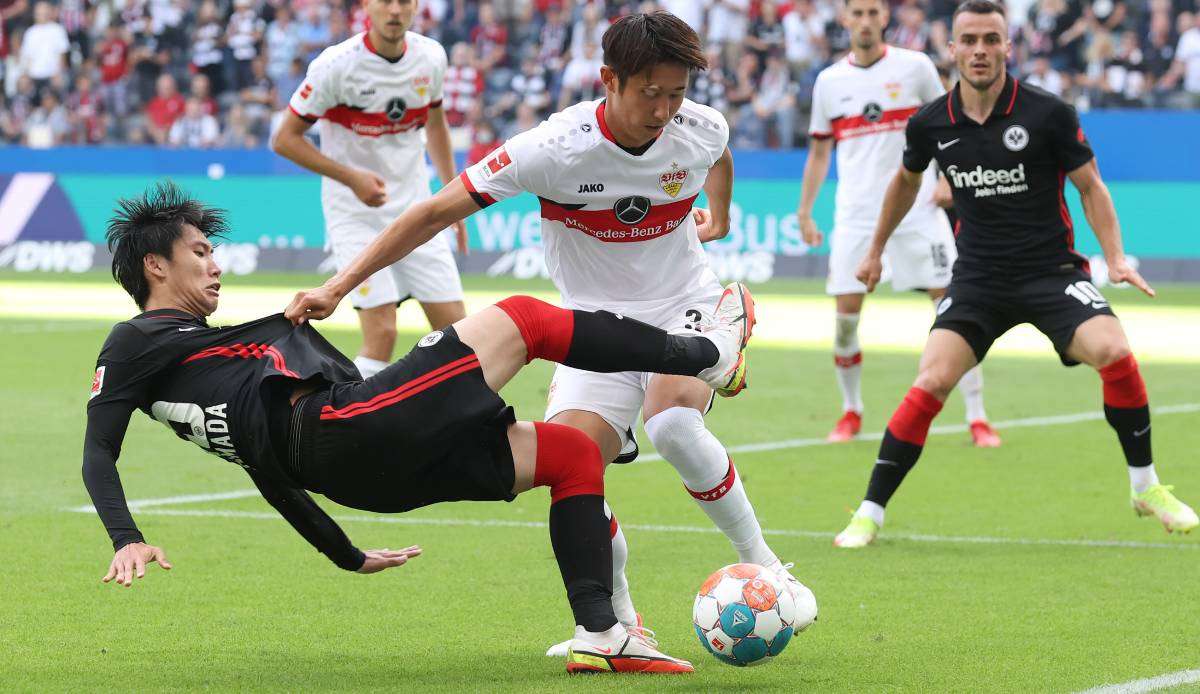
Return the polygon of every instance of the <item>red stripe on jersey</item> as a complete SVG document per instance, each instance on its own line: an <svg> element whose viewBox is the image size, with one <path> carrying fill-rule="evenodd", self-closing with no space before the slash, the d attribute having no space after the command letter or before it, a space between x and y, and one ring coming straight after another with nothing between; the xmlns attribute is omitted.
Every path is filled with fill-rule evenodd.
<svg viewBox="0 0 1200 694"><path fill-rule="evenodd" d="M402 401L456 376L481 368L477 355L471 354L433 370L394 389L377 395L366 401L347 405L336 409L326 404L322 409L320 419L325 420L346 419L376 411Z"/></svg>
<svg viewBox="0 0 1200 694"><path fill-rule="evenodd" d="M947 107L949 118L952 124L952 125L956 125L956 119L954 115L952 103L954 94L958 87L954 87L955 91L953 91L947 95Z"/></svg>
<svg viewBox="0 0 1200 694"><path fill-rule="evenodd" d="M231 345L214 347L203 350L184 359L181 363L185 364L197 360L212 357L255 359L270 358L276 371L291 378L301 378L298 374L287 368L284 356L274 346L251 343L247 344L236 343Z"/></svg>
<svg viewBox="0 0 1200 694"><path fill-rule="evenodd" d="M298 117L310 123L314 123L319 119L315 116L307 115L299 112L293 107L289 103L288 109Z"/></svg>
<svg viewBox="0 0 1200 694"><path fill-rule="evenodd" d="M608 140L620 146L615 139L607 125L604 115L606 102L602 101L598 106L596 112L596 118L601 134Z"/></svg>
<svg viewBox="0 0 1200 694"><path fill-rule="evenodd" d="M1066 171L1059 171L1059 209L1061 218L1066 228L1066 243L1067 247L1070 252L1083 260L1083 269L1090 274L1090 264L1085 257L1076 250L1074 244L1075 239L1073 223L1068 206L1065 199L1065 189Z"/></svg>
<svg viewBox="0 0 1200 694"><path fill-rule="evenodd" d="M424 126L428 119L428 106L409 108L399 120L393 122L385 113L364 111L344 105L338 105L327 110L322 117L349 129L362 136L373 137L404 132Z"/></svg>
<svg viewBox="0 0 1200 694"><path fill-rule="evenodd" d="M470 179L465 169L459 177L468 192L476 203L481 209L496 203L496 199L487 193L478 191Z"/></svg>
<svg viewBox="0 0 1200 694"><path fill-rule="evenodd" d="M834 138L839 141L849 138L904 129L909 118L918 111L919 107L906 108L884 111L877 121L870 121L864 116L842 117L831 120Z"/></svg>
<svg viewBox="0 0 1200 694"><path fill-rule="evenodd" d="M1018 81L1013 77L1013 90L1011 95L1010 100L1006 110L1005 115L1011 114L1014 107L1019 85Z"/></svg>
<svg viewBox="0 0 1200 694"><path fill-rule="evenodd" d="M637 242L650 240L667 234L679 227L690 212L697 195L685 199L660 205L652 205L644 218L633 224L621 223L613 209L591 210L571 209L553 201L541 197L541 217L545 220L561 222L569 228L575 229L605 242Z"/></svg>

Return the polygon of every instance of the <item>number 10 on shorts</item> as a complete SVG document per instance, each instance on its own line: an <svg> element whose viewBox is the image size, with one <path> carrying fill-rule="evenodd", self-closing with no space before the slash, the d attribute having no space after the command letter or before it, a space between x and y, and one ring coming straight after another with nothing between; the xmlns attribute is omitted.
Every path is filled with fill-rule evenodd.
<svg viewBox="0 0 1200 694"><path fill-rule="evenodd" d="M1095 309L1105 308L1109 303L1090 281L1081 281L1083 280L1068 284L1064 291L1068 295L1076 299L1086 306L1089 304Z"/></svg>

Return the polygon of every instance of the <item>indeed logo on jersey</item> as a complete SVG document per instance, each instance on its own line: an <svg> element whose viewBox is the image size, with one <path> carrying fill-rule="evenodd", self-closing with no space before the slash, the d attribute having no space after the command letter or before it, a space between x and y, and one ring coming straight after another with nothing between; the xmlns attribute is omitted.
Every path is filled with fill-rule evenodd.
<svg viewBox="0 0 1200 694"><path fill-rule="evenodd" d="M958 165L951 165L944 171L954 187L960 189L973 188L976 198L1015 194L1029 190L1023 163L1012 169L985 169L981 166L977 166L972 170L959 170Z"/></svg>

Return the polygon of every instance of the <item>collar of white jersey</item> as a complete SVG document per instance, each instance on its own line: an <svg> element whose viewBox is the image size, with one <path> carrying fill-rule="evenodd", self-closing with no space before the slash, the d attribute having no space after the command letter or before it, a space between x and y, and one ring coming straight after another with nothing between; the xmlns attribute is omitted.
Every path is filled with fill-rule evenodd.
<svg viewBox="0 0 1200 694"><path fill-rule="evenodd" d="M869 64L862 65L855 62L853 50L849 51L846 56L847 63L851 66L863 69L868 69L880 63L887 56L889 47L885 42L883 45L883 51L878 59Z"/></svg>
<svg viewBox="0 0 1200 694"><path fill-rule="evenodd" d="M642 146L637 148L629 148L621 144L617 141L609 128L605 118L606 100L601 100L596 109L595 116L599 129L604 138L630 156L639 157L645 154L662 136L664 130L660 130L658 134Z"/></svg>
<svg viewBox="0 0 1200 694"><path fill-rule="evenodd" d="M407 40L405 40L404 47L400 55L394 59L383 55L378 52L371 41L369 35L369 27L363 34L363 42L366 49L373 54L390 63L399 63L407 54Z"/></svg>

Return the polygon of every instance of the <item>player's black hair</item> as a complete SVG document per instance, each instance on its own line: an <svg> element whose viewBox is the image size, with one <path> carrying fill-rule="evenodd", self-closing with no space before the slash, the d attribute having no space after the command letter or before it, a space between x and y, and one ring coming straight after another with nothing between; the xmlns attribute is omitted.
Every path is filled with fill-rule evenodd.
<svg viewBox="0 0 1200 694"><path fill-rule="evenodd" d="M109 220L106 230L107 246L112 255L112 276L135 301L143 309L149 297L149 284L144 273L143 264L146 254L157 254L171 260L173 243L184 234L183 224L195 226L206 238L226 236L228 229L225 211L205 205L189 195L172 182L161 181L138 197L119 199L113 217Z"/></svg>
<svg viewBox="0 0 1200 694"><path fill-rule="evenodd" d="M622 87L627 79L661 63L674 63L683 65L691 71L708 69L708 62L698 35L687 23L671 13L661 10L648 13L634 13L621 18L608 27L602 36L603 63L614 71Z"/></svg>
<svg viewBox="0 0 1200 694"><path fill-rule="evenodd" d="M959 15L964 13L981 14L988 14L997 13L1003 18L1007 18L1004 6L991 0L966 0L957 7L954 12L952 18L952 23Z"/></svg>

